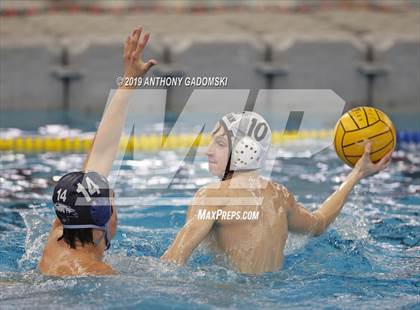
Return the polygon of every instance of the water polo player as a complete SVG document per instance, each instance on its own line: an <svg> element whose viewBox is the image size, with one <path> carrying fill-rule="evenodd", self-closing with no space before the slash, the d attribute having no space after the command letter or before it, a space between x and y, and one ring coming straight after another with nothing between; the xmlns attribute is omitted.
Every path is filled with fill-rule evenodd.
<svg viewBox="0 0 420 310"><path fill-rule="evenodd" d="M241 273L257 274L276 270L282 267L285 246L288 232L318 235L325 231L328 226L339 214L349 193L358 181L385 168L390 161L391 152L374 165L369 158L371 144L366 142L364 154L341 185L315 212L311 213L295 200L294 196L283 186L262 178L258 171L262 166L271 141L271 133L268 123L255 112L229 113L219 121L212 133L212 140L207 152L210 173L222 178L220 182L201 188L196 194L188 210L185 224L161 259L180 264L185 264L195 248L205 239L216 253L223 253L232 267Z"/></svg>
<svg viewBox="0 0 420 310"><path fill-rule="evenodd" d="M109 248L111 240L115 234L117 227L117 212L113 199L113 194L109 186L107 179L118 150L120 138L125 122L129 98L132 92L131 86L121 86L115 93L103 116L97 131L92 148L87 157L82 171L74 172L64 175L58 182L54 190L52 199L57 217L50 232L39 266L40 271L46 275L64 276L69 275L92 274L98 275L115 273L112 267L102 261L104 251ZM142 28L138 28L127 38L124 48L124 78L136 78L144 76L151 67L157 63L153 58L147 62L142 61L141 54L146 45L149 38L148 32L140 40Z"/></svg>

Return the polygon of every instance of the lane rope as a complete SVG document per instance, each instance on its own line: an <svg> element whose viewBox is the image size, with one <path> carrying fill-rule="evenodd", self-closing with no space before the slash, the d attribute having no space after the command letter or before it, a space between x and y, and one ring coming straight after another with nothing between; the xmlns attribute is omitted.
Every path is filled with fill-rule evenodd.
<svg viewBox="0 0 420 310"><path fill-rule="evenodd" d="M55 137L49 136L27 135L29 136L5 137L0 137L0 151L11 151L19 153L40 153L45 152L74 153L87 152L90 148L92 144L92 137ZM130 136L125 136L121 137L120 150L133 151L147 151L174 150L182 148L200 147L207 146L211 140L210 134L204 134L197 136L190 134L185 134L171 135L165 138L157 134ZM272 141L273 145L280 145L287 142L294 141L325 139L332 139L332 131L323 130L288 132L272 131ZM397 131L397 141L398 145L405 144L420 144L420 132L412 131Z"/></svg>
<svg viewBox="0 0 420 310"><path fill-rule="evenodd" d="M0 137L0 151L12 151L20 153L30 153L55 152L72 153L87 152L90 148L92 144L92 137L59 137L32 135L27 136L7 137ZM203 134L198 136L190 134L185 134L171 135L164 138L160 135L156 134L130 136L124 136L121 138L120 149L128 151L146 151L173 150L181 148L200 147L207 146L211 140L210 134ZM332 132L327 130L286 132L272 131L272 144L280 144L289 141L311 139L321 139L332 138Z"/></svg>

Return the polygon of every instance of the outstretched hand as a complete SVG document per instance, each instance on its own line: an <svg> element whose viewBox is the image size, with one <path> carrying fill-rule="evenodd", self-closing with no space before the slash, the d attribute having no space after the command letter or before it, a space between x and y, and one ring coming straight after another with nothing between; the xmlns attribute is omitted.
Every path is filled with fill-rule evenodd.
<svg viewBox="0 0 420 310"><path fill-rule="evenodd" d="M393 151L391 151L384 156L380 161L376 163L372 163L370 156L371 147L372 143L368 141L365 146L364 152L363 156L359 159L354 168L354 169L358 174L361 178L374 174L384 169L390 164L391 160L391 156Z"/></svg>
<svg viewBox="0 0 420 310"><path fill-rule="evenodd" d="M124 78L136 78L144 76L147 72L152 66L157 64L157 61L155 59L151 59L145 63L142 59L142 53L150 37L150 33L145 33L141 40L141 34L143 29L144 28L140 27L133 30L132 34L126 39L124 47Z"/></svg>

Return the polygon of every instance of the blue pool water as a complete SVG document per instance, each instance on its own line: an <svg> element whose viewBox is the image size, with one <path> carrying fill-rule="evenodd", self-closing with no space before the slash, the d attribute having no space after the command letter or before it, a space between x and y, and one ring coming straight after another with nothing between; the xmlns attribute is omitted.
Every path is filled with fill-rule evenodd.
<svg viewBox="0 0 420 310"><path fill-rule="evenodd" d="M120 272L118 276L58 278L41 276L36 268L54 215L50 199L53 183L52 177L81 167L84 156L80 154L45 154L33 155L1 153L0 200L0 308L59 308L208 309L218 308L241 309L271 308L384 309L419 309L420 271L420 170L419 147L407 146L394 154L393 162L389 169L361 182L352 193L341 214L323 235L315 238L290 234L286 249L285 264L283 270L256 276L241 275L215 263L212 256L203 246L199 247L185 267L177 267L159 262L158 258L165 251L184 221L188 201L193 196L195 188L213 181L205 167L206 159L201 156L195 164L179 175L172 189L147 191L142 189L147 182L165 179L169 166L180 157L176 152L163 152L145 156L139 161L126 161L116 186L117 202L119 206L119 231L104 259ZM287 186L308 209L314 210L340 183L349 171L337 158L333 150L326 149L311 158L295 158L292 152L276 161L272 175L272 179ZM182 182L184 175L190 175L190 182Z"/></svg>

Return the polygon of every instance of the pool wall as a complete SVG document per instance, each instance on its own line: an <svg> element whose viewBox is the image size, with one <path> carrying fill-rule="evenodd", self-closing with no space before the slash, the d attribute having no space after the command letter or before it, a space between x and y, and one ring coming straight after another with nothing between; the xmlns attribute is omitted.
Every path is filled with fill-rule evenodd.
<svg viewBox="0 0 420 310"><path fill-rule="evenodd" d="M7 16L5 9L0 10L2 22L2 37L0 47L0 104L2 112L38 110L47 113L52 110L77 111L85 116L102 114L110 90L116 88L116 78L122 74L122 44L128 31L137 24L143 24L153 35L144 54L144 59L155 58L160 64L153 68L149 76L171 77L228 76L228 89L251 89L248 105L254 100L259 89L332 89L347 102L347 108L359 105L376 106L392 116L403 114L413 118L411 129L420 130L415 120L420 114L420 47L418 4L409 1L394 9L374 7L374 10L351 8L319 8L312 11L308 8L287 9L283 7L266 11L251 11L193 12L181 13L172 8L162 12L155 11L109 14L87 11L42 11L21 16ZM194 87L168 87L166 111L177 113L182 110ZM267 113L277 113L283 109L277 104L264 106ZM213 106L229 110L229 102ZM298 0L290 3L301 4Z"/></svg>
<svg viewBox="0 0 420 310"><path fill-rule="evenodd" d="M166 46L156 39L145 53L145 58L154 57L161 63L151 72L155 76L228 76L228 88L271 89L332 89L351 105L372 105L384 109L409 110L419 104L418 74L420 66L419 41L414 39L397 39L390 42L364 42L351 37L297 39L290 41L267 40L263 46L257 38L247 37L221 41L217 38L191 39ZM122 60L119 56L122 51L121 42L98 43L93 41L77 50L65 44L57 46L1 47L0 51L1 81L1 107L14 109L27 107L73 109L92 111L102 111L110 89L116 88L115 78L121 74ZM193 88L177 87L168 93L167 101L170 107L175 110L185 103Z"/></svg>

